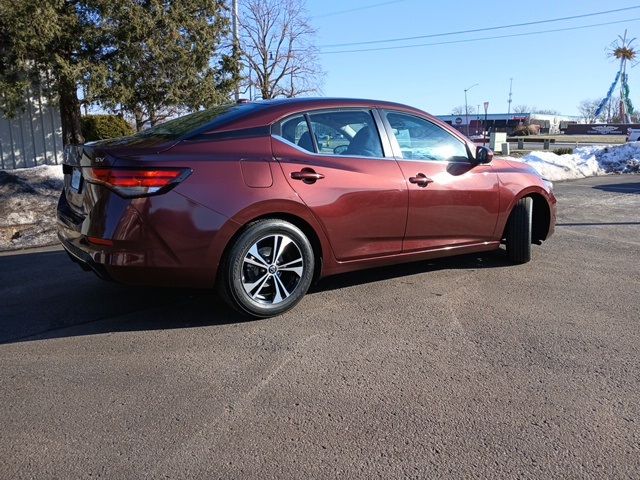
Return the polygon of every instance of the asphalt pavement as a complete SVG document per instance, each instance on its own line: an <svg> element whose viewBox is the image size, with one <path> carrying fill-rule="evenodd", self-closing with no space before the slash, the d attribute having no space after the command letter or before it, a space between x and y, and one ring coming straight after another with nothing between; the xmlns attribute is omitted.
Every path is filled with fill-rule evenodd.
<svg viewBox="0 0 640 480"><path fill-rule="evenodd" d="M555 236L534 251L531 264L510 266L503 252L457 257L326 278L293 311L273 319L245 322L208 292L129 288L101 281L70 262L62 251L46 251L0 256L0 478L357 478L640 478L640 176L610 176L556 184L560 215Z"/></svg>

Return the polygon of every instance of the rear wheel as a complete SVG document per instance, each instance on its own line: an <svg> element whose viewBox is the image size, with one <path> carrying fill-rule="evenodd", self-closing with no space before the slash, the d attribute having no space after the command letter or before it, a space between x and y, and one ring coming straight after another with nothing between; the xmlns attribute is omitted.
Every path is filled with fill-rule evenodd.
<svg viewBox="0 0 640 480"><path fill-rule="evenodd" d="M249 225L234 243L221 267L219 288L224 299L234 308L242 313L261 318L277 315L290 309L300 301L307 291L312 281L314 266L313 250L309 241L302 231L291 223L276 219L264 219Z"/></svg>
<svg viewBox="0 0 640 480"><path fill-rule="evenodd" d="M531 260L532 236L532 198L527 197L519 199L512 211L509 219L506 234L506 248L509 259L513 262L519 264L526 263Z"/></svg>

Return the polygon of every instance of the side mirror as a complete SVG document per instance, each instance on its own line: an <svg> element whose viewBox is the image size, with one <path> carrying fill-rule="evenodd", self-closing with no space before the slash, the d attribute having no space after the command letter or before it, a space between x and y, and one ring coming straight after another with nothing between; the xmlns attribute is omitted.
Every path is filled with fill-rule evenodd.
<svg viewBox="0 0 640 480"><path fill-rule="evenodd" d="M487 164L491 162L495 153L490 148L482 146L478 146L476 150L476 162L479 164Z"/></svg>

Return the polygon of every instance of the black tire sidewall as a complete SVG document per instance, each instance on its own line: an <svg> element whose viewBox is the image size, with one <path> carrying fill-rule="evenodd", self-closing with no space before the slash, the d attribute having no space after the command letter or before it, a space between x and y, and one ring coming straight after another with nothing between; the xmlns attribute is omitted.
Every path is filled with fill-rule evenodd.
<svg viewBox="0 0 640 480"><path fill-rule="evenodd" d="M512 211L509 221L509 225L507 239L507 252L511 260L516 263L527 263L531 258L532 222L532 213L533 203L531 197L525 197L518 200Z"/></svg>
<svg viewBox="0 0 640 480"><path fill-rule="evenodd" d="M227 299L235 308L241 312L257 318L265 318L278 315L294 307L303 297L307 291L312 281L315 262L312 246L307 238L299 228L292 224L283 220L271 219L265 219L250 225L237 239L229 252L228 260L225 266L225 282L227 289ZM263 237L274 234L283 234L289 236L295 241L301 252L304 264L303 275L295 289L288 298L273 306L262 304L251 299L246 293L242 284L242 269L245 255L253 244Z"/></svg>

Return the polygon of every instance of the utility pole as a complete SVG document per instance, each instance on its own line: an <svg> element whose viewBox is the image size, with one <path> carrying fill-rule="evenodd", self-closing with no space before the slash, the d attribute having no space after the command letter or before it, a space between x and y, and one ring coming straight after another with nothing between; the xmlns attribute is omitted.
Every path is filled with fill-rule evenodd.
<svg viewBox="0 0 640 480"><path fill-rule="evenodd" d="M489 101L485 101L483 105L484 105L485 119L484 118L483 133L483 146L486 145L486 141L487 123L487 113L489 105Z"/></svg>
<svg viewBox="0 0 640 480"><path fill-rule="evenodd" d="M623 56L621 58L620 72L621 72L619 109L620 123L630 123L630 119L626 107L626 96L627 91L626 84L627 86L626 77L627 77L626 70L626 62L627 58ZM627 30L625 28L624 36L622 39L622 46L627 47L628 45L626 39L627 34ZM630 44L633 40L628 43Z"/></svg>
<svg viewBox="0 0 640 480"><path fill-rule="evenodd" d="M240 55L239 53L240 47L238 27L238 0L232 0L232 23L233 45L233 55L236 62L236 67L239 71L240 67L239 62ZM235 91L234 93L235 101L238 102L240 98L240 86L238 81L235 86Z"/></svg>
<svg viewBox="0 0 640 480"><path fill-rule="evenodd" d="M508 99L508 116L510 113L511 106L512 100L512 90L513 78L510 78L510 87Z"/></svg>
<svg viewBox="0 0 640 480"><path fill-rule="evenodd" d="M466 135L469 136L469 116L468 107L467 92L473 88L474 87L478 85L478 83L477 83L473 85L465 89L464 88L465 98L465 113L466 131Z"/></svg>

